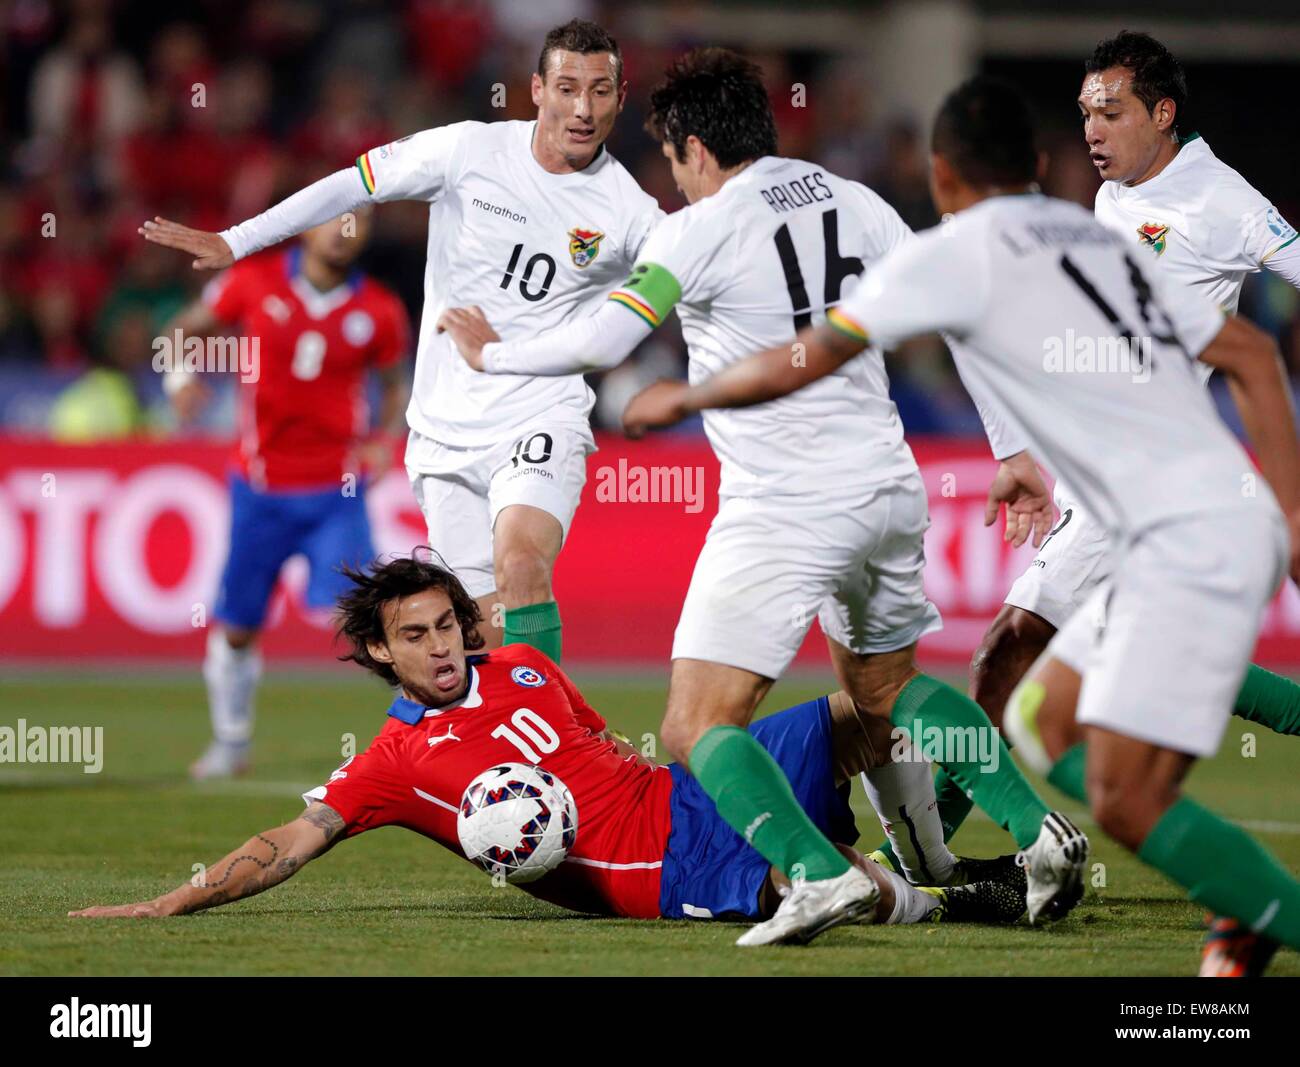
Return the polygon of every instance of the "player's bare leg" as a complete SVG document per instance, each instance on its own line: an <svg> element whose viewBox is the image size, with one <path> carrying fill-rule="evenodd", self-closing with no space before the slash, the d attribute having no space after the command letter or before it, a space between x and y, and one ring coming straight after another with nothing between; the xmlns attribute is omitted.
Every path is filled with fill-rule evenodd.
<svg viewBox="0 0 1300 1067"><path fill-rule="evenodd" d="M873 913L879 892L874 881L852 866L805 813L775 758L745 729L758 703L771 685L771 679L743 669L703 660L680 658L673 661L668 704L660 736L666 748L696 779L715 804L722 819L795 884L771 918L751 928L737 942L741 947L806 942L832 926L860 921Z"/></svg>
<svg viewBox="0 0 1300 1067"><path fill-rule="evenodd" d="M1027 869L1031 892L1031 919L1040 913L1055 919L1077 904L1088 840L1061 814L1049 810L1011 761L1007 748L982 710L970 698L920 673L915 664L915 645L891 652L862 655L828 639L837 674L857 706L892 723L900 739L906 735L929 756L939 741L939 763L954 781L999 824L1012 833L1021 849L1041 848L1055 877L1041 876L1036 910L1034 896L1035 869ZM970 739L983 739L973 760Z"/></svg>
<svg viewBox="0 0 1300 1067"><path fill-rule="evenodd" d="M661 740L672 758L691 770L690 756L696 744L706 732L718 726L747 727L758 705L771 687L772 680L743 669L700 660L678 659L673 661L667 707L661 730Z"/></svg>
<svg viewBox="0 0 1300 1067"><path fill-rule="evenodd" d="M543 509L516 503L505 508L497 515L493 529L493 557L496 591L478 600L485 624L480 630L490 648L509 643L526 643L538 649L558 663L561 658L561 625L558 607L554 601L551 582L554 565L563 543L563 529L558 519Z"/></svg>
<svg viewBox="0 0 1300 1067"><path fill-rule="evenodd" d="M213 739L206 750L189 768L191 778L198 780L236 776L248 771L254 711L254 694L261 675L262 665L257 643L258 629L222 625L213 627L209 633L203 671L208 697Z"/></svg>
<svg viewBox="0 0 1300 1067"><path fill-rule="evenodd" d="M970 667L970 695L983 709L994 725L1001 727L1004 708L1013 690L1038 659L1055 633L1057 628L1036 614L1010 604L1004 604L987 631L973 656Z"/></svg>

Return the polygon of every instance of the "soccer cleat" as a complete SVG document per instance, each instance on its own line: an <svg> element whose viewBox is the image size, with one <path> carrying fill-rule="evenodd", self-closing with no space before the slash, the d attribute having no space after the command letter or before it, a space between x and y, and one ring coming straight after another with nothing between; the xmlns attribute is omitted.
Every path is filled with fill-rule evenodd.
<svg viewBox="0 0 1300 1067"><path fill-rule="evenodd" d="M242 776L248 772L250 765L248 744L231 744L214 740L209 745L202 755L189 766L189 775L192 780L198 782L216 779Z"/></svg>
<svg viewBox="0 0 1300 1067"><path fill-rule="evenodd" d="M1064 918L1083 896L1083 872L1089 853L1088 839L1069 819L1059 812L1051 812L1044 817L1039 837L1033 845L1017 854L1015 862L1024 869L1027 879L1027 906L1031 925Z"/></svg>
<svg viewBox="0 0 1300 1067"><path fill-rule="evenodd" d="M1203 948L1199 977L1212 978L1245 978L1261 976L1279 947L1278 943L1254 932L1234 919L1213 915L1209 920L1209 927Z"/></svg>
<svg viewBox="0 0 1300 1067"><path fill-rule="evenodd" d="M926 919L931 922L959 922L1013 924L1024 914L1026 907L1026 893L1022 876L1019 884L1012 880L984 880L958 886L938 887L919 887L921 891L939 899L939 905Z"/></svg>
<svg viewBox="0 0 1300 1067"><path fill-rule="evenodd" d="M1019 887L1022 894L1026 891L1026 878L1024 870L1017 864L1016 854L1009 854L997 857L987 858L958 857L951 876L946 883L947 886L961 886L988 881L1005 881Z"/></svg>
<svg viewBox="0 0 1300 1067"><path fill-rule="evenodd" d="M746 947L779 944L805 944L824 931L838 925L858 922L870 916L879 898L879 889L874 880L856 867L835 878L797 883L784 898L771 918L752 927L736 941L737 946Z"/></svg>

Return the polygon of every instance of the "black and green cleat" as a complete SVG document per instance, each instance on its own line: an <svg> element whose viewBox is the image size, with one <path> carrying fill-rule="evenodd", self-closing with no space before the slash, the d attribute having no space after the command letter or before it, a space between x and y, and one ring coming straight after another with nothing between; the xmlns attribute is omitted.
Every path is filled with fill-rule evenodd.
<svg viewBox="0 0 1300 1067"><path fill-rule="evenodd" d="M999 924L1014 924L1026 911L1026 897L1023 882L1019 887L1009 880L983 880L960 886L936 887L918 887L922 891L934 896L939 900L939 906L930 913L928 920L932 922L961 922Z"/></svg>
<svg viewBox="0 0 1300 1067"><path fill-rule="evenodd" d="M984 881L1007 881L1024 892L1027 887L1026 871L1016 863L1016 854L1012 854L990 858L958 857L952 874L946 884L950 886L962 886Z"/></svg>

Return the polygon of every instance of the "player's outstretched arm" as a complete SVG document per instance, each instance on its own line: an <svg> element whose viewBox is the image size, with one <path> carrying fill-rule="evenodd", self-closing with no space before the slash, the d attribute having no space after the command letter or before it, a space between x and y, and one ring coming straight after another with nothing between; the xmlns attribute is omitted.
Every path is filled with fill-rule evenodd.
<svg viewBox="0 0 1300 1067"><path fill-rule="evenodd" d="M186 914L254 895L282 882L296 873L306 863L327 851L342 835L345 825L341 816L323 802L313 802L301 817L285 825L259 833L209 868L202 876L175 889L152 900L117 906L97 906L69 912L69 917L96 918L132 918L161 917Z"/></svg>
<svg viewBox="0 0 1300 1067"><path fill-rule="evenodd" d="M208 398L208 391L197 374L174 366L168 368L155 362L155 366L163 375L163 385L181 426L195 420ZM162 332L162 337L169 337L178 331L184 337L203 337L215 332L222 323L203 300L196 300L182 310L167 323Z"/></svg>
<svg viewBox="0 0 1300 1067"><path fill-rule="evenodd" d="M623 414L624 431L631 437L640 437L646 430L670 426L697 412L708 409L744 407L764 403L790 394L830 374L863 350L865 343L824 324L803 328L792 343L750 355L694 386L678 381L658 381L632 398Z"/></svg>
<svg viewBox="0 0 1300 1067"><path fill-rule="evenodd" d="M218 234L193 229L160 217L143 224L138 231L146 240L194 255L192 266L195 270L220 270L253 253L278 243L353 210L370 201L370 195L355 167L336 172L306 187L259 215Z"/></svg>
<svg viewBox="0 0 1300 1067"><path fill-rule="evenodd" d="M1300 583L1300 446L1297 442L1290 388L1276 345L1266 333L1240 317L1231 317L1198 358L1224 373L1250 442L1254 448L1261 471L1272 489L1291 527L1292 541L1292 577Z"/></svg>

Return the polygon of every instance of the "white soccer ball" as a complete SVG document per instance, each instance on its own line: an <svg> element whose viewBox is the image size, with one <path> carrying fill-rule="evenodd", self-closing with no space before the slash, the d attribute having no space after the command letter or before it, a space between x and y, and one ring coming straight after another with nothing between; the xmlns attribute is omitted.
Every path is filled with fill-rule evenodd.
<svg viewBox="0 0 1300 1067"><path fill-rule="evenodd" d="M490 872L503 874L507 881L515 884L533 881L559 865L575 841L579 816L571 792L555 775L531 764L509 763L493 767L474 778L463 794L457 817L457 832L464 854Z"/></svg>

